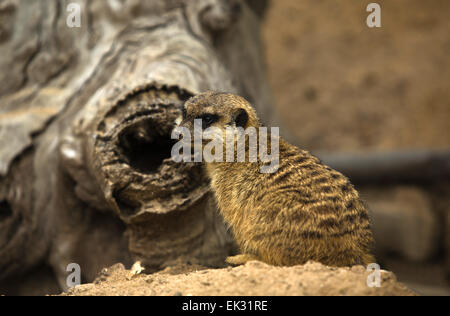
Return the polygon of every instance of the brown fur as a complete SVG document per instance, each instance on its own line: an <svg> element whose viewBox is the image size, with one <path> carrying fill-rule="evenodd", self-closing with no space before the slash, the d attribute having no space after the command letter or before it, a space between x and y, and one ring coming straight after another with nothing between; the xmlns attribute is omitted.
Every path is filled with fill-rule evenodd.
<svg viewBox="0 0 450 316"><path fill-rule="evenodd" d="M375 262L371 252L373 241L368 213L353 186L345 176L321 163L319 159L304 151L280 139L279 144L279 170L274 173L260 173L261 163L215 162L206 164L206 169L211 181L211 186L216 198L218 207L224 218L231 227L236 240L243 255L227 258L228 263L241 264L249 260L258 260L274 265L291 265L302 264L309 260L314 260L330 266L348 266ZM217 115L217 121L211 125L223 129L227 126L233 126L237 111L243 109L249 114L244 129L250 126L259 127L260 123L254 110L248 102L241 97L230 94L207 92L188 100L184 106L184 118L181 125L192 128L193 120L207 113Z"/></svg>

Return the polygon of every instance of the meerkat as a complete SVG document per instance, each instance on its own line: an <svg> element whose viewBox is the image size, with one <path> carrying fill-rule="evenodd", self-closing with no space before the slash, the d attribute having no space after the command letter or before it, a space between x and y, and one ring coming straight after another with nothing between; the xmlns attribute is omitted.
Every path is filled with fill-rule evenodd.
<svg viewBox="0 0 450 316"><path fill-rule="evenodd" d="M241 251L239 255L228 257L225 262L234 265L239 265L251 260L258 260L272 265L287 266L303 264L310 260L317 261L329 266L341 266L364 265L375 262L372 252L373 239L368 213L356 190L345 176L325 165L316 157L279 138L279 162L277 171L272 173L261 173L262 162L213 162L205 163L206 169L219 211L230 228ZM263 127L254 109L243 97L227 93L207 92L193 97L184 103L179 125L192 130L195 119L202 119L202 128L215 127L223 131L228 127L255 128ZM245 150L250 150L247 143Z"/></svg>

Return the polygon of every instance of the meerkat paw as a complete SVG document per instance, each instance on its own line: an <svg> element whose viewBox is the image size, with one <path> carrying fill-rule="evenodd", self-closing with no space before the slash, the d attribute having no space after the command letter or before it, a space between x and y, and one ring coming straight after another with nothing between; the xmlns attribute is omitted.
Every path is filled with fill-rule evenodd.
<svg viewBox="0 0 450 316"><path fill-rule="evenodd" d="M240 254L238 255L227 257L226 261L228 264L235 265L242 265L250 261L258 260L259 259L255 256L250 254Z"/></svg>

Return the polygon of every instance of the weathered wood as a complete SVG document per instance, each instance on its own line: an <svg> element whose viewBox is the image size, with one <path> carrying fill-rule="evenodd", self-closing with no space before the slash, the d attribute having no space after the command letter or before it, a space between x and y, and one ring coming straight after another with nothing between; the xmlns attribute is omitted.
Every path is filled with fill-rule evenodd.
<svg viewBox="0 0 450 316"><path fill-rule="evenodd" d="M24 273L39 264L46 263L52 266L61 286L65 288L66 266L73 261L81 265L83 279L89 282L102 267L117 262L128 264L138 259L151 268L159 268L176 260L196 261L205 265L219 265L232 250L233 245L209 195L207 184L198 165L176 165L169 158L171 143L169 132L179 111L177 107L189 96L202 91L213 89L241 94L253 102L267 124L278 127L265 77L259 40L260 15L245 1L200 0L104 1L77 1L81 6L81 28L70 28L66 25L68 0L5 0L0 3L0 42L2 54L0 58L0 94L0 280Z"/></svg>

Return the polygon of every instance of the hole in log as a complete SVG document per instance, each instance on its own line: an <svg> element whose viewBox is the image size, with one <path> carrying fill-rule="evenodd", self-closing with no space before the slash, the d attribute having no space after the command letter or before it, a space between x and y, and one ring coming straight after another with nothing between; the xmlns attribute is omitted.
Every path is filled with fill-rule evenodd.
<svg viewBox="0 0 450 316"><path fill-rule="evenodd" d="M198 202L208 192L207 181L204 175L200 164L174 163L171 158L171 150L178 140L172 140L171 136L176 120L180 115L182 102L193 95L177 88L164 86L159 88L151 87L139 87L131 91L129 95L121 97L103 116L96 127L93 156L95 160L94 164L100 168L96 173L97 180L105 185L103 189L109 200L115 204L122 220L128 223L146 221L149 215L167 213L177 210L184 210Z"/></svg>
<svg viewBox="0 0 450 316"><path fill-rule="evenodd" d="M151 128L152 122L148 119L136 123L126 128L119 136L119 146L129 165L134 169L144 174L155 173L162 164L164 160L171 157L171 150L176 141L171 139L170 135L162 135Z"/></svg>
<svg viewBox="0 0 450 316"><path fill-rule="evenodd" d="M129 216L133 215L137 212L139 208L139 204L135 202L129 201L121 197L121 193L120 190L116 190L113 194L113 198L114 198L118 206L123 214Z"/></svg>
<svg viewBox="0 0 450 316"><path fill-rule="evenodd" d="M0 201L0 221L2 221L9 217L13 214L11 206L9 202L5 200L1 200L3 201Z"/></svg>

